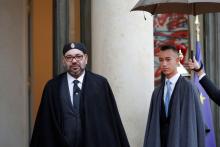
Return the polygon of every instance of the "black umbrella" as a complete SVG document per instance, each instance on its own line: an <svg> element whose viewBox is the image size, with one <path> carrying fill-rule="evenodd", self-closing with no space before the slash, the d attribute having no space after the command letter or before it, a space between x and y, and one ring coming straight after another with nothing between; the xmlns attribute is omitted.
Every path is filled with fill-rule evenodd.
<svg viewBox="0 0 220 147"><path fill-rule="evenodd" d="M173 13L180 13L196 15L204 13L217 12L219 12L220 10L220 0L139 0L132 10L133 11L139 10L146 11L154 15L154 14Z"/></svg>

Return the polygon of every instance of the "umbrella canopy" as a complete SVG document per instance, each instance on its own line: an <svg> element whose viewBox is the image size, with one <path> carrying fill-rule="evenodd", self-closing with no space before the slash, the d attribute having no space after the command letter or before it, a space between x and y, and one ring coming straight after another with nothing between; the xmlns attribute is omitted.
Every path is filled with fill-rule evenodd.
<svg viewBox="0 0 220 147"><path fill-rule="evenodd" d="M154 15L154 14L173 13L180 13L196 15L204 13L219 12L220 10L220 0L139 0L138 2L132 10L133 11L139 10L146 11Z"/></svg>

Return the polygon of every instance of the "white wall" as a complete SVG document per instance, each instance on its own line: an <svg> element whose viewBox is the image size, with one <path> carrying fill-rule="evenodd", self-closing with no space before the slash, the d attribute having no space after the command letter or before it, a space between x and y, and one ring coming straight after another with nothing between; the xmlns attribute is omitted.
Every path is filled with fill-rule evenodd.
<svg viewBox="0 0 220 147"><path fill-rule="evenodd" d="M154 85L153 84L154 77L153 64L153 23L151 14L146 14L147 19L145 22L143 12L130 12L131 8L136 4L137 0L93 0L92 3L92 70L95 72L105 76L109 81L115 95L119 110L131 147L143 147L144 136L150 100Z"/></svg>
<svg viewBox="0 0 220 147"><path fill-rule="evenodd" d="M23 147L28 146L28 107L27 84L27 25L26 0L1 0L0 3L0 147Z"/></svg>

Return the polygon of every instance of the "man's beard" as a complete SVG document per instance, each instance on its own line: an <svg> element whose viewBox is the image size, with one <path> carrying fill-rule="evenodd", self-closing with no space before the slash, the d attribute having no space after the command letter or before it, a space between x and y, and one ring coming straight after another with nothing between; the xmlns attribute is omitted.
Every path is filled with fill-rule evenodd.
<svg viewBox="0 0 220 147"><path fill-rule="evenodd" d="M80 67L82 66L76 67L80 69L76 70L72 69L74 67L72 66L69 67L66 65L63 66L64 70L65 71L69 73L69 74L75 78L77 78L82 74L85 69L85 68Z"/></svg>

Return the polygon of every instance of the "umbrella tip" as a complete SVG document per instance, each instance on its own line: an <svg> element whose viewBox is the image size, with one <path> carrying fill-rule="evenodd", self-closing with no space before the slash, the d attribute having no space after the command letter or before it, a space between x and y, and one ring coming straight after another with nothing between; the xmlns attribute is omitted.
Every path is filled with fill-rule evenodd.
<svg viewBox="0 0 220 147"><path fill-rule="evenodd" d="M146 17L144 12L143 11L144 19L146 22Z"/></svg>

